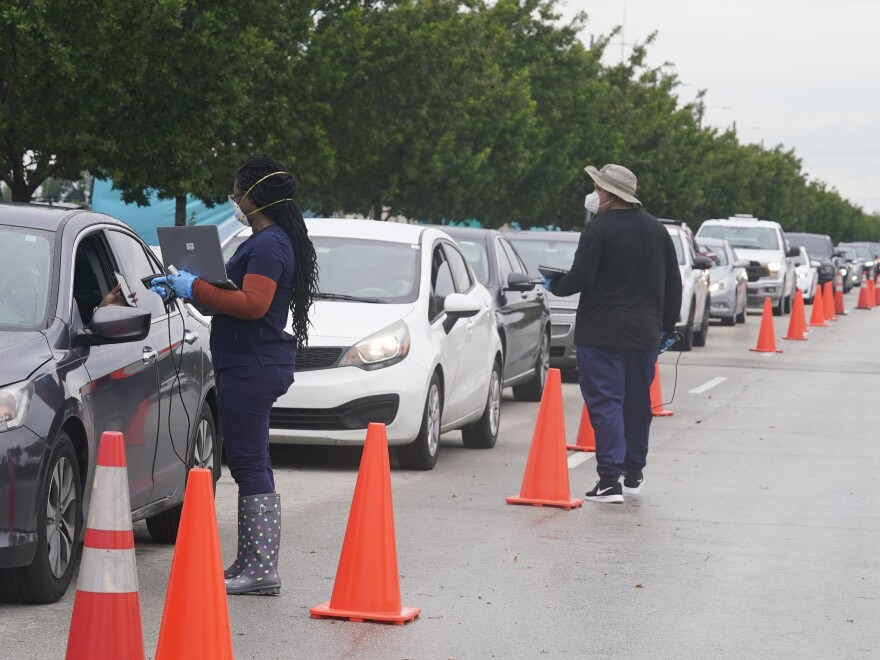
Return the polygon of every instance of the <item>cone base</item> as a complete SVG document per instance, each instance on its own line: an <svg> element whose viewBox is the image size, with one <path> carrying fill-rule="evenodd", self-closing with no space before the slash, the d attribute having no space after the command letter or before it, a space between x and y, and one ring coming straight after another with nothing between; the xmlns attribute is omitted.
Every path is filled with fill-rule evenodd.
<svg viewBox="0 0 880 660"><path fill-rule="evenodd" d="M787 336L782 338L785 340L806 340L809 338L805 337L789 337Z"/></svg>
<svg viewBox="0 0 880 660"><path fill-rule="evenodd" d="M652 415L656 417L665 417L674 415L674 411L668 410L654 410L656 411L652 411Z"/></svg>
<svg viewBox="0 0 880 660"><path fill-rule="evenodd" d="M808 323L807 325L811 327L827 327L829 326L825 323Z"/></svg>
<svg viewBox="0 0 880 660"><path fill-rule="evenodd" d="M315 618L324 618L345 619L354 622L370 622L393 623L397 625L402 625L413 620L419 616L422 608L412 607L405 607L398 613L382 613L354 611L331 608L329 602L310 608L310 617Z"/></svg>
<svg viewBox="0 0 880 660"><path fill-rule="evenodd" d="M595 446L591 447L578 445L566 445L566 449L570 451L579 451L595 453Z"/></svg>
<svg viewBox="0 0 880 660"><path fill-rule="evenodd" d="M554 500L548 500L532 498L525 498L518 495L505 498L508 504L514 504L538 506L538 507L547 506L562 508L568 510L582 506L584 499Z"/></svg>
<svg viewBox="0 0 880 660"><path fill-rule="evenodd" d="M753 348L749 348L749 350L753 352L772 353L782 353L783 351L784 350L778 349L769 349Z"/></svg>

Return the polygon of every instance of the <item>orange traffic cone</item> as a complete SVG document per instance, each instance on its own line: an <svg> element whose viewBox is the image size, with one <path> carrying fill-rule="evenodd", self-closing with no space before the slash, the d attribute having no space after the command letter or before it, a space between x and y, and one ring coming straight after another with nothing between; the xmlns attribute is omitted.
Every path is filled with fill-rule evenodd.
<svg viewBox="0 0 880 660"><path fill-rule="evenodd" d="M128 482L123 434L116 432L103 432L99 447L88 519L66 654L67 660L94 658L144 658L144 649Z"/></svg>
<svg viewBox="0 0 880 660"><path fill-rule="evenodd" d="M796 292L791 314L788 333L783 339L792 340L806 340L805 332L806 330L806 324L803 297L802 291L799 288Z"/></svg>
<svg viewBox="0 0 880 660"><path fill-rule="evenodd" d="M330 601L309 609L312 618L339 618L357 622L368 621L387 622L401 625L418 617L422 609L401 606L401 601L394 526L389 457L385 424L369 423L348 521Z"/></svg>
<svg viewBox="0 0 880 660"><path fill-rule="evenodd" d="M155 656L156 660L181 659L190 660L233 659L231 632L214 499L212 470L203 468L193 468L189 471L176 545L174 552Z"/></svg>
<svg viewBox="0 0 880 660"><path fill-rule="evenodd" d="M837 321L838 319L834 311L834 299L833 286L831 282L826 282L824 286L823 296L823 300L825 316L825 320Z"/></svg>
<svg viewBox="0 0 880 660"><path fill-rule="evenodd" d="M575 445L566 445L566 449L574 451L596 452L595 439L595 432L590 420L587 408L585 403L581 416L578 433Z"/></svg>
<svg viewBox="0 0 880 660"><path fill-rule="evenodd" d="M757 352L776 352L780 353L783 351L776 349L775 334L772 318L772 309L769 297L765 297L765 301L763 311L758 341L756 347L748 349Z"/></svg>
<svg viewBox="0 0 880 660"><path fill-rule="evenodd" d="M872 309L874 305L872 305L870 287L867 280L862 287L860 287L858 303L855 309L867 310Z"/></svg>
<svg viewBox="0 0 880 660"><path fill-rule="evenodd" d="M844 295L842 291L838 290L834 292L834 299L835 315L845 315L849 314L845 311Z"/></svg>
<svg viewBox="0 0 880 660"><path fill-rule="evenodd" d="M655 375L651 385L650 392L651 407L653 416L670 416L674 415L674 411L664 409L664 405L661 386L661 380L658 362L655 362Z"/></svg>
<svg viewBox="0 0 880 660"><path fill-rule="evenodd" d="M878 302L876 298L876 291L875 284L873 280L870 279L867 281L869 293L869 300L872 307L878 306Z"/></svg>
<svg viewBox="0 0 880 660"><path fill-rule="evenodd" d="M814 327L826 327L824 305L821 286L817 286L812 303L812 311L810 320L808 325Z"/></svg>
<svg viewBox="0 0 880 660"><path fill-rule="evenodd" d="M508 504L526 504L538 506L556 506L568 510L583 505L583 499L571 499L566 449L560 369L550 369L544 389L522 484L519 495L505 498Z"/></svg>

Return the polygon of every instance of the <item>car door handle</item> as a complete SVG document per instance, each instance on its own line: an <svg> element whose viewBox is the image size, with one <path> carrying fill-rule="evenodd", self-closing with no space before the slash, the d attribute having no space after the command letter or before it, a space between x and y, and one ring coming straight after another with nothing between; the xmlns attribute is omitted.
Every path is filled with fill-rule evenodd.
<svg viewBox="0 0 880 660"><path fill-rule="evenodd" d="M143 363L148 363L154 360L158 357L158 351L150 347L144 347L142 357Z"/></svg>
<svg viewBox="0 0 880 660"><path fill-rule="evenodd" d="M187 344L191 344L195 343L199 336L197 332L187 329L184 334L184 340Z"/></svg>
<svg viewBox="0 0 880 660"><path fill-rule="evenodd" d="M543 299L544 296L544 292L542 291L537 291L536 293L536 297L539 299Z"/></svg>

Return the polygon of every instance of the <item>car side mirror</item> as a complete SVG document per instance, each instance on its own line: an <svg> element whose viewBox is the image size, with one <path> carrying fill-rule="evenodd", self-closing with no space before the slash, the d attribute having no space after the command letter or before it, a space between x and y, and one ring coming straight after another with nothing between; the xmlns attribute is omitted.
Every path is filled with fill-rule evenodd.
<svg viewBox="0 0 880 660"><path fill-rule="evenodd" d="M478 314L482 306L480 301L470 295L459 293L454 293L446 296L444 300L444 310L447 316L443 324L444 330L448 333L459 319L472 317Z"/></svg>
<svg viewBox="0 0 880 660"><path fill-rule="evenodd" d="M798 247L791 247L787 250L786 255L788 257L796 257L800 256L800 251Z"/></svg>
<svg viewBox="0 0 880 660"><path fill-rule="evenodd" d="M147 310L127 306L113 305L108 305L96 309L89 324L75 336L73 342L75 346L88 346L142 341L148 336L151 325L151 313Z"/></svg>
<svg viewBox="0 0 880 660"><path fill-rule="evenodd" d="M744 259L738 259L733 262L733 267L738 268L746 268L748 267L750 262L748 260Z"/></svg>
<svg viewBox="0 0 880 660"><path fill-rule="evenodd" d="M711 268L715 265L713 260L703 256L696 255L694 258L694 262L693 267L702 270L706 270Z"/></svg>
<svg viewBox="0 0 880 660"><path fill-rule="evenodd" d="M533 290L537 283L527 274L516 272L512 272L508 274L506 290L518 291L525 292Z"/></svg>

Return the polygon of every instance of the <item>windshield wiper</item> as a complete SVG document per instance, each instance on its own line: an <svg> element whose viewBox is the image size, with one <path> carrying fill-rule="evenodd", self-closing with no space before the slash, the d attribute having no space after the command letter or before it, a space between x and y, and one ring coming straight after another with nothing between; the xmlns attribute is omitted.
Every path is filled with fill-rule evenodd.
<svg viewBox="0 0 880 660"><path fill-rule="evenodd" d="M382 299L376 298L362 297L344 294L320 292L315 296L319 299L336 300L370 303L381 304L387 304L388 301Z"/></svg>

